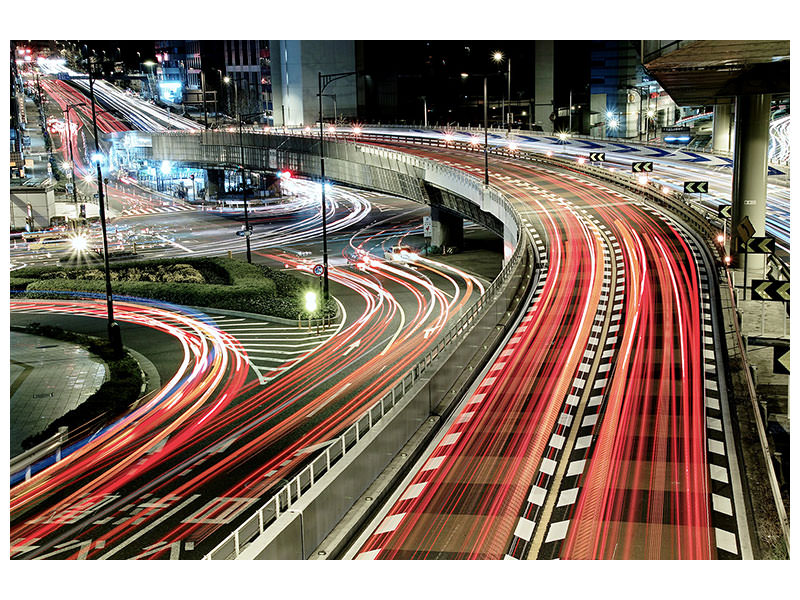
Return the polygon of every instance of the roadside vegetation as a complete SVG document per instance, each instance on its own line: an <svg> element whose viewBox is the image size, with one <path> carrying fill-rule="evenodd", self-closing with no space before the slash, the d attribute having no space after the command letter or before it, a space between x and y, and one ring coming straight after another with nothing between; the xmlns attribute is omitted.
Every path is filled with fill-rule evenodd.
<svg viewBox="0 0 800 600"><path fill-rule="evenodd" d="M117 262L111 264L109 272L114 295L145 298L194 307L224 309L268 315L287 319L308 318L304 305L304 292L314 287L295 275L263 266L221 257L208 258L183 258ZM15 296L34 298L62 298L67 293L105 294L104 272L101 265L89 265L76 267L66 266L28 267L14 271L10 279L10 288ZM335 303L330 301L324 308L324 316L331 317L335 316Z"/></svg>

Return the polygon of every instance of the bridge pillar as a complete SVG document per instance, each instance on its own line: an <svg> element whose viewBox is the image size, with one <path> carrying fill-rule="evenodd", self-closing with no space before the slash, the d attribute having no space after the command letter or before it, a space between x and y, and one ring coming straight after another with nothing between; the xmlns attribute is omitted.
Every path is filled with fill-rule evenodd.
<svg viewBox="0 0 800 600"><path fill-rule="evenodd" d="M730 152L731 148L731 104L719 104L714 106L713 113L712 147L714 151L726 152Z"/></svg>
<svg viewBox="0 0 800 600"><path fill-rule="evenodd" d="M463 217L460 216L442 207L431 205L432 233L431 245L440 247L455 247L459 249L463 248L464 235L463 230Z"/></svg>
<svg viewBox="0 0 800 600"><path fill-rule="evenodd" d="M732 203L731 252L733 266L740 266L745 262L738 257L738 240L737 227L747 216L755 229L754 236L765 236L767 172L768 164L770 94L737 96L735 112L735 134L733 168ZM760 274L764 265L765 255L755 254L747 257L748 279Z"/></svg>
<svg viewBox="0 0 800 600"><path fill-rule="evenodd" d="M224 191L224 169L215 169L209 168L207 171L208 189L207 198L214 196L218 197L220 193Z"/></svg>

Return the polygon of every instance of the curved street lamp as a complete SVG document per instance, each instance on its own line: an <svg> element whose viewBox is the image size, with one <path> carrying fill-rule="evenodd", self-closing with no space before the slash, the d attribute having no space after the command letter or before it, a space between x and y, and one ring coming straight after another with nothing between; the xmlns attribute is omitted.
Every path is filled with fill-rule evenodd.
<svg viewBox="0 0 800 600"><path fill-rule="evenodd" d="M322 99L325 88L334 81L352 75L356 75L357 71L339 73L325 74L318 72L319 123L320 147L321 198L322 221L323 243L323 295L326 302L329 298L328 259L327 238L325 186L324 151L323 112Z"/></svg>

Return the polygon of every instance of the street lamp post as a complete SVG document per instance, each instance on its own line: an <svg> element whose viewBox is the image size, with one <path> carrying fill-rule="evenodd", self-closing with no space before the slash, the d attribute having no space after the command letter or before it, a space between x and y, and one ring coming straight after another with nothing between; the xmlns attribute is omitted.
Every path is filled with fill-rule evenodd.
<svg viewBox="0 0 800 600"><path fill-rule="evenodd" d="M484 115L484 167L485 165L484 174L484 182L485 186L489 187L488 162L488 76L484 75L483 93Z"/></svg>
<svg viewBox="0 0 800 600"><path fill-rule="evenodd" d="M318 73L319 120L320 142L320 157L321 191L322 227L323 237L323 295L326 302L329 298L328 259L327 238L325 186L324 153L323 111L322 102L323 92L328 85L334 81L352 75L356 75L355 71L351 72L347 72L328 74Z"/></svg>
<svg viewBox="0 0 800 600"><path fill-rule="evenodd" d="M244 120L253 117L263 115L263 110L255 113L250 113L239 116L240 159L240 168L242 187L242 194L245 222L246 257L248 264L252 262L251 257L250 230L246 193L247 195L247 188L245 180L244 169L243 131L243 126Z"/></svg>
<svg viewBox="0 0 800 600"><path fill-rule="evenodd" d="M507 83L508 85L507 89L508 101L508 123L506 123L506 112L504 98L502 101L502 120L504 125L508 124L510 127L511 115L511 64L510 57L508 57ZM493 60L499 64L505 58L502 52L496 51L493 55Z"/></svg>
<svg viewBox="0 0 800 600"><path fill-rule="evenodd" d="M69 117L69 111L78 106L86 106L86 104L82 102L78 103L68 104L65 109L68 141L71 172L71 178L73 190L73 200L76 205L78 201L77 194L77 188L75 176L73 153L72 145L71 124Z"/></svg>
<svg viewBox="0 0 800 600"><path fill-rule="evenodd" d="M87 59L89 80L90 98L92 110L93 131L95 142L95 159L97 170L98 198L103 245L103 250L107 307L108 321L108 336L113 349L117 354L121 354L122 348L121 332L118 324L114 319L112 294L109 264L104 190L101 166L99 142L96 114L96 107L94 91L94 80L91 59Z"/></svg>
<svg viewBox="0 0 800 600"><path fill-rule="evenodd" d="M148 68L148 74L147 79L148 87L151 99L153 99L155 95L153 89L153 81L152 83L153 75L153 68L156 64L152 61L148 60L143 63L142 64Z"/></svg>
<svg viewBox="0 0 800 600"><path fill-rule="evenodd" d="M232 78L227 76L222 80L227 84L233 81L234 95L234 100L237 118L237 120L241 120L241 115L240 108L238 100L238 87L235 82L242 81L250 81L243 77L236 77ZM249 97L249 84L248 86L248 99ZM254 114L262 114L260 111Z"/></svg>

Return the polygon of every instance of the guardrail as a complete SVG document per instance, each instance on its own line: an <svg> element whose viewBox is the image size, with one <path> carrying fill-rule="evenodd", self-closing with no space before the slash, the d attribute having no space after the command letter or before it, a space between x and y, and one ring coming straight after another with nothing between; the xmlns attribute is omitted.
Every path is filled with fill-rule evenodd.
<svg viewBox="0 0 800 600"><path fill-rule="evenodd" d="M518 231L516 247L510 259L480 299L460 315L455 323L442 334L434 347L412 367L376 402L365 411L337 438L331 441L325 450L317 456L248 519L205 556L204 560L237 558L247 544L260 534L281 515L287 513L306 491L336 463L355 447L359 440L390 411L438 355L470 326L492 305L501 288L521 259L523 246L521 221L518 214L506 197L498 190L490 188L497 200L514 220ZM528 152L512 151L505 148L491 147L488 152L496 156L519 158L580 172L628 189L655 203L666 206L701 231L710 248L717 248L718 259L722 260L722 250L713 244L716 229L710 222L714 213L694 206L681 194L664 193L661 188L649 183L644 185L637 179L598 168L580 164L576 161L545 156ZM480 152L484 150L468 143L410 136L388 136L380 134L360 134L363 138L459 149ZM456 171L457 176L468 178L470 186L483 187L476 178L435 162L432 168ZM402 155L405 162L416 161L422 166L431 161L388 149L380 149L387 153ZM336 138L337 134L328 134L327 139ZM347 141L353 143L353 136L347 136ZM308 133L299 132L300 136L308 137Z"/></svg>
<svg viewBox="0 0 800 600"><path fill-rule="evenodd" d="M60 427L57 433L41 443L10 459L10 475L13 481L17 475L24 472L24 480L28 480L32 477L31 467L40 460L49 456L53 456L53 461L58 463L61 459L61 450L68 437L68 431L67 427Z"/></svg>
<svg viewBox="0 0 800 600"><path fill-rule="evenodd" d="M733 321L737 346L743 366L743 371L747 386L747 391L754 417L760 447L767 471L767 476L777 513L787 552L790 550L790 527L789 520L782 498L780 488L774 468L764 425L761 416L755 384L752 374L748 366L747 353L739 323L735 315ZM737 308L736 296L733 283L730 276L730 272L726 269L726 274L730 295L731 304L736 312Z"/></svg>
<svg viewBox="0 0 800 600"><path fill-rule="evenodd" d="M280 516L289 511L305 492L336 463L353 450L360 439L391 410L440 354L453 342L461 339L463 334L492 306L522 258L525 246L523 242L521 220L504 195L497 190L492 190L509 208L517 225L518 239L514 252L494 281L487 287L484 294L471 306L463 308L455 323L439 336L435 345L414 365L396 379L396 383L384 392L383 396L362 413L343 433L329 443L326 449L318 455L247 520L205 556L203 560L228 559L238 557L245 545L261 533Z"/></svg>

